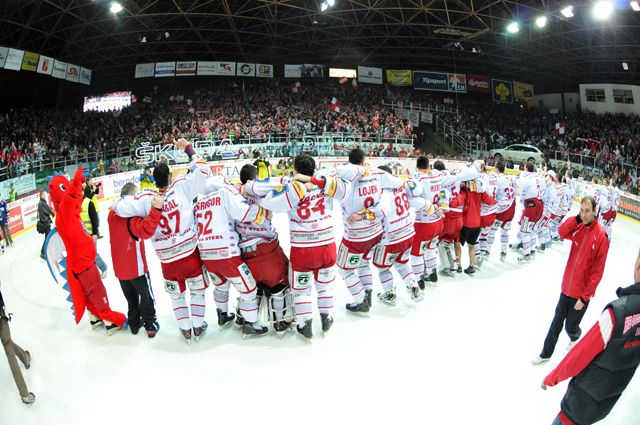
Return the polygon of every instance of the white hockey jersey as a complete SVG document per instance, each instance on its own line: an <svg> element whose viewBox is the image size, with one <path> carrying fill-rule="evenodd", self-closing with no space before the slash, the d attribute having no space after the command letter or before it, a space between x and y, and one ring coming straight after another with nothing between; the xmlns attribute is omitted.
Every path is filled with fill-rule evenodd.
<svg viewBox="0 0 640 425"><path fill-rule="evenodd" d="M457 172L452 172L448 170L444 170L440 171L441 185L441 191L444 191L446 197L449 203L453 203L460 192L460 183L463 181L477 180L479 171L481 169L481 165L479 161L474 161L473 163L468 165ZM462 208L450 208L447 210L450 212L462 213Z"/></svg>
<svg viewBox="0 0 640 425"><path fill-rule="evenodd" d="M410 177L420 188L420 197L431 204L438 204L441 196L442 184L442 178L444 174L441 171L435 170L430 171L432 172L426 173L419 171L414 172ZM418 223L434 223L443 219L443 215L438 215L434 209L420 209L416 208L415 221Z"/></svg>
<svg viewBox="0 0 640 425"><path fill-rule="evenodd" d="M502 213L508 210L512 206L515 201L515 185L513 179L507 175L503 174L498 174L498 180L497 189L495 198L497 202L497 213Z"/></svg>
<svg viewBox="0 0 640 425"><path fill-rule="evenodd" d="M350 182L350 189L341 204L345 239L354 242L368 241L383 233L382 223L383 217L369 208L378 204L383 189L394 189L401 188L405 181L382 170L375 169L371 170L350 164L334 168L335 176ZM360 220L349 224L348 219L352 214L360 213L366 210L373 212L366 220Z"/></svg>
<svg viewBox="0 0 640 425"><path fill-rule="evenodd" d="M259 224L264 220L265 210L258 205L252 205L238 192L229 186L225 186L214 192L204 195L200 195L194 207L194 211L198 228L198 248L202 260L218 260L233 257L240 255L239 242L239 237L235 229L236 220L243 222L254 222Z"/></svg>
<svg viewBox="0 0 640 425"><path fill-rule="evenodd" d="M520 197L521 201L534 198L542 199L542 195L544 184L544 182L541 176L534 172L528 172L524 171L515 182L520 192Z"/></svg>
<svg viewBox="0 0 640 425"><path fill-rule="evenodd" d="M493 173L488 173L480 176L479 178L482 182L482 188L484 192L488 194L491 198L496 199L497 194L498 190L498 181L499 183L498 175ZM489 215L494 214L498 211L498 203L490 205L481 202L480 215L485 216Z"/></svg>
<svg viewBox="0 0 640 425"><path fill-rule="evenodd" d="M308 191L303 183L292 181L282 186L277 187L260 200L260 204L265 208L274 212L287 212L289 217L291 247L308 247L321 246L334 243L333 216L334 199L338 201L344 201L350 188L348 182L331 176L325 176L326 182L324 189L316 187Z"/></svg>
<svg viewBox="0 0 640 425"><path fill-rule="evenodd" d="M551 181L545 181L544 184L545 189L543 195L542 199L544 204L544 208L545 214L549 215L552 211L552 206L556 203L557 197L557 186L555 182Z"/></svg>
<svg viewBox="0 0 640 425"><path fill-rule="evenodd" d="M270 242L278 238L277 232L272 223L273 212L267 210L264 219L261 224L236 221L236 229L240 237L240 248L245 248L259 243ZM241 193L251 205L259 205L261 199L277 187L285 185L290 181L289 177L284 176L282 177L273 177L263 180L258 180L248 181L241 189Z"/></svg>
<svg viewBox="0 0 640 425"><path fill-rule="evenodd" d="M197 245L197 235L195 218L193 212L193 200L205 190L210 167L195 155L190 165L191 173L177 178L172 183L161 195L164 200L162 217L156 231L151 239L154 248L160 261L164 263L170 263L186 257L194 251ZM127 196L116 201L112 207L119 217L146 217L152 208L151 203L156 193L148 191L144 191L132 196Z"/></svg>
<svg viewBox="0 0 640 425"><path fill-rule="evenodd" d="M615 211L619 210L618 209L619 199L619 194L617 190L614 186L608 186L609 194L609 201L611 208Z"/></svg>
<svg viewBox="0 0 640 425"><path fill-rule="evenodd" d="M568 200L567 191L568 186L564 183L560 183L555 186L556 193L555 198L551 203L549 207L549 212L557 216L565 216L567 209L567 198Z"/></svg>
<svg viewBox="0 0 640 425"><path fill-rule="evenodd" d="M398 188L396 189L383 189L378 205L369 209L373 209L375 214L383 215L383 236L381 242L382 245L389 245L399 243L411 238L415 235L414 224L410 209L411 209L409 197L405 188Z"/></svg>
<svg viewBox="0 0 640 425"><path fill-rule="evenodd" d="M597 204L598 208L598 213L601 214L609 212L611 209L610 198L610 194L609 190L606 186L602 185L597 185L596 194L597 194L596 199Z"/></svg>

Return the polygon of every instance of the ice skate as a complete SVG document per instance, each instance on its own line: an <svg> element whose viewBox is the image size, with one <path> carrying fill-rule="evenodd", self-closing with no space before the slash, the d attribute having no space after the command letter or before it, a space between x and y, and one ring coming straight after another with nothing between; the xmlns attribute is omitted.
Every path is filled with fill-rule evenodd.
<svg viewBox="0 0 640 425"><path fill-rule="evenodd" d="M106 323L105 326L106 331L108 336L112 336L113 335L123 328L125 327L123 326L122 328L117 325L113 323Z"/></svg>
<svg viewBox="0 0 640 425"><path fill-rule="evenodd" d="M309 319L304 322L304 326L299 326L299 324L296 328L298 335L303 338L306 342L310 343L313 337L312 324L312 319Z"/></svg>
<svg viewBox="0 0 640 425"><path fill-rule="evenodd" d="M240 313L238 309L236 311L235 324L241 327L244 325L245 321L245 320Z"/></svg>
<svg viewBox="0 0 640 425"><path fill-rule="evenodd" d="M366 299L359 303L354 302L349 304L346 304L346 310L356 315L367 316L370 309Z"/></svg>
<svg viewBox="0 0 640 425"><path fill-rule="evenodd" d="M509 244L509 248L510 248L515 251L518 251L523 249L523 244L524 243L520 242L517 244Z"/></svg>
<svg viewBox="0 0 640 425"><path fill-rule="evenodd" d="M481 251L480 251L475 254L475 267L479 270L481 267L484 259L483 255Z"/></svg>
<svg viewBox="0 0 640 425"><path fill-rule="evenodd" d="M370 288L369 290L365 290L365 299L370 309L372 306L372 291Z"/></svg>
<svg viewBox="0 0 640 425"><path fill-rule="evenodd" d="M181 327L180 331L183 336L188 344L190 345L191 344L192 334L192 330L190 329L182 329Z"/></svg>
<svg viewBox="0 0 640 425"><path fill-rule="evenodd" d="M194 327L193 329L194 339L196 343L198 342L200 338L206 331L208 327L207 321L203 321L202 325L198 327Z"/></svg>
<svg viewBox="0 0 640 425"><path fill-rule="evenodd" d="M290 322L286 321L282 320L284 321L279 321L274 323L274 329L276 333L280 336L282 336L289 328L291 324Z"/></svg>
<svg viewBox="0 0 640 425"><path fill-rule="evenodd" d="M437 286L438 278L437 270L434 269L426 278L427 282L431 282L430 286Z"/></svg>
<svg viewBox="0 0 640 425"><path fill-rule="evenodd" d="M411 287L407 287L407 289L410 295L412 300L417 303L423 300L424 300L424 296L422 292L419 288L418 286L409 286Z"/></svg>
<svg viewBox="0 0 640 425"><path fill-rule="evenodd" d="M531 363L534 365L540 365L549 361L551 359L549 358L544 358L540 356L536 356L535 358L531 360Z"/></svg>
<svg viewBox="0 0 640 425"><path fill-rule="evenodd" d="M27 396L21 397L22 402L29 405L34 403L36 398L34 394L30 392Z"/></svg>
<svg viewBox="0 0 640 425"><path fill-rule="evenodd" d="M503 263L505 261L507 256L507 252L506 249L502 249L500 255L500 259Z"/></svg>
<svg viewBox="0 0 640 425"><path fill-rule="evenodd" d="M253 323L243 320L242 331L242 337L245 338L252 336L260 336L264 335L268 332L267 328L256 323Z"/></svg>
<svg viewBox="0 0 640 425"><path fill-rule="evenodd" d="M420 276L420 277L417 282L419 288L424 291L426 286L426 284L424 276Z"/></svg>
<svg viewBox="0 0 640 425"><path fill-rule="evenodd" d="M544 252L546 250L546 246L543 242L542 244L536 247L536 250L539 252Z"/></svg>
<svg viewBox="0 0 640 425"><path fill-rule="evenodd" d="M216 309L218 319L218 323L219 327L224 327L232 323L235 318L236 318L235 314L226 312L224 312L220 309ZM235 322L238 324L241 324L239 323Z"/></svg>
<svg viewBox="0 0 640 425"><path fill-rule="evenodd" d="M158 322L154 322L150 325L145 325L145 328L147 335L148 338L154 338L159 330L160 328L159 324Z"/></svg>
<svg viewBox="0 0 640 425"><path fill-rule="evenodd" d="M517 259L518 263L522 264L527 263L531 261L531 255L529 254L524 254L526 255L519 256Z"/></svg>
<svg viewBox="0 0 640 425"><path fill-rule="evenodd" d="M377 298L382 302L389 305L395 306L397 297L394 289L389 290L382 293L378 293Z"/></svg>
<svg viewBox="0 0 640 425"><path fill-rule="evenodd" d="M322 328L324 334L328 333L331 328L333 323L333 319L329 314L325 313L320 314L321 318Z"/></svg>

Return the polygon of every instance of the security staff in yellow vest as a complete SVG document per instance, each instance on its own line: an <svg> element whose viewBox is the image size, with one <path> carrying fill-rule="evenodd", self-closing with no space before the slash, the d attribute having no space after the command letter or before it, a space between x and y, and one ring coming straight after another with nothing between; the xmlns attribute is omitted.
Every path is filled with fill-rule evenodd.
<svg viewBox="0 0 640 425"><path fill-rule="evenodd" d="M90 184L87 184L84 189L84 199L82 204L81 219L87 231L92 237L97 250L97 240L102 238L99 232L99 206L98 201L95 195L99 192L99 186L94 187ZM106 278L107 272L107 265L97 251L96 259L96 264L100 270L103 278Z"/></svg>

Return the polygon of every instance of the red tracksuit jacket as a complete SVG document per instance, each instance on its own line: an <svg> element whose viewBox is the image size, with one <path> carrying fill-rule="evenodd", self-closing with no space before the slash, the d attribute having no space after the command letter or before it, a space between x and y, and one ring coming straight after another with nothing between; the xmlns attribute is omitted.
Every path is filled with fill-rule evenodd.
<svg viewBox="0 0 640 425"><path fill-rule="evenodd" d="M143 275L148 272L144 243L144 239L148 239L154 234L162 215L160 210L152 208L147 218L143 219L138 217L126 218L119 217L113 210L109 212L108 218L113 266L116 277L121 280L131 280Z"/></svg>
<svg viewBox="0 0 640 425"><path fill-rule="evenodd" d="M449 205L453 207L463 206L463 226L469 228L476 228L480 227L481 221L480 211L481 203L484 203L488 205L492 205L496 204L496 200L484 192L478 192L472 191L466 187L462 187L460 193L456 199L455 205Z"/></svg>
<svg viewBox="0 0 640 425"><path fill-rule="evenodd" d="M586 226L574 216L570 218L561 224L558 231L560 237L572 241L572 246L562 282L562 293L571 298L579 298L586 302L593 297L597 286L602 278L609 246L609 242L604 229L596 220Z"/></svg>

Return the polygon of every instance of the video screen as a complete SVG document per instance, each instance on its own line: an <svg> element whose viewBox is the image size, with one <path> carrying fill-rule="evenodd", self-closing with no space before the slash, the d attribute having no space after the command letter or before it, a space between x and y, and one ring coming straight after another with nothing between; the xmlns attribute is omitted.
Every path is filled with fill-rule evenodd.
<svg viewBox="0 0 640 425"><path fill-rule="evenodd" d="M117 111L131 105L131 94L130 90L125 92L116 92L94 97L85 97L83 109L84 112L91 111L99 111L104 112L113 111Z"/></svg>
<svg viewBox="0 0 640 425"><path fill-rule="evenodd" d="M355 69L330 68L329 69L329 77L332 78L343 78L341 77L350 78L355 78L357 77L357 73Z"/></svg>

